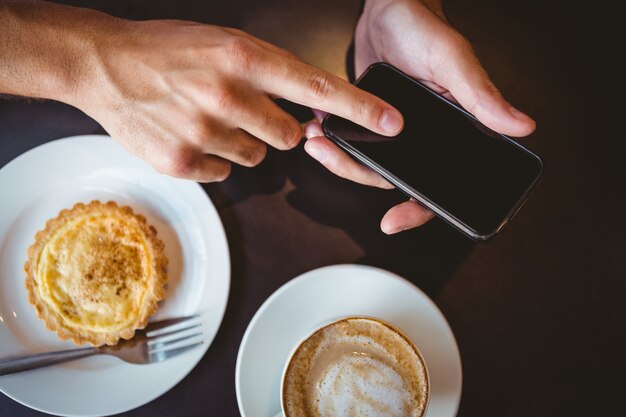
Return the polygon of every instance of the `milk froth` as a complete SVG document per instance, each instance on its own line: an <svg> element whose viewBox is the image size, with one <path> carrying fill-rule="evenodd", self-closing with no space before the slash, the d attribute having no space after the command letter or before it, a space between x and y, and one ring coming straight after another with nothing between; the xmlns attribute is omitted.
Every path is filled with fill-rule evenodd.
<svg viewBox="0 0 626 417"><path fill-rule="evenodd" d="M343 417L356 416L371 417L422 416L426 405L428 385L425 366L412 343L383 323L373 319L363 318L348 318L322 328L300 345L294 354L286 373L283 388L283 399L287 417Z"/></svg>

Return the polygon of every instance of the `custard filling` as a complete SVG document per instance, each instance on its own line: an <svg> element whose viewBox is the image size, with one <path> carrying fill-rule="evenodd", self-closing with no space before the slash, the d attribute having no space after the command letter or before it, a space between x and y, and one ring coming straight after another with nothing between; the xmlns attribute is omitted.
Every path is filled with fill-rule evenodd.
<svg viewBox="0 0 626 417"><path fill-rule="evenodd" d="M100 214L86 214L75 217L55 231L40 253L36 270L36 287L40 297L63 321L67 327L88 330L98 333L114 332L129 326L137 319L145 296L150 286L150 277L156 272L152 270L153 254L139 227L134 221Z"/></svg>

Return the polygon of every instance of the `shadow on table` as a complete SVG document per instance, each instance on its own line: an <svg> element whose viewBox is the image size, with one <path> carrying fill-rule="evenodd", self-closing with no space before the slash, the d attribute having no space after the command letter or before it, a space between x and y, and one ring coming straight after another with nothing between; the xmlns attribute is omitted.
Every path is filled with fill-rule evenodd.
<svg viewBox="0 0 626 417"><path fill-rule="evenodd" d="M205 188L219 208L225 208L236 204L253 195L277 193L284 188L288 180L295 188L287 193L288 204L318 223L343 230L364 250L365 256L358 262L392 271L408 279L434 298L471 251L474 243L437 218L417 229L390 236L380 232L380 221L385 212L395 204L405 201L406 197L401 192L376 189L356 184L333 175L306 154L301 146L290 152L269 151L265 161L253 170L234 166L230 179L219 185L206 185Z"/></svg>
<svg viewBox="0 0 626 417"><path fill-rule="evenodd" d="M405 195L395 190L383 190L359 185L334 176L300 149L290 159L292 165L288 171L290 180L297 188L288 195L288 200L291 205L317 222L342 229L363 249L366 255L358 262L389 270L408 279L432 296L437 294L472 249L474 243L440 220L436 219L419 228L390 236L384 234L380 229L380 222L386 211L394 205L406 200Z"/></svg>

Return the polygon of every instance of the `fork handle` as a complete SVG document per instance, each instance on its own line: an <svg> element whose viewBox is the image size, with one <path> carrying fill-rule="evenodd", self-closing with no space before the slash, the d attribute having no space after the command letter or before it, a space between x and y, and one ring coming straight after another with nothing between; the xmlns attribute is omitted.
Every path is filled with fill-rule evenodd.
<svg viewBox="0 0 626 417"><path fill-rule="evenodd" d="M86 347L77 349L64 350L31 355L16 356L7 358L0 358L0 376L12 374L36 369L49 366L56 364L72 361L99 353L98 348L92 347Z"/></svg>

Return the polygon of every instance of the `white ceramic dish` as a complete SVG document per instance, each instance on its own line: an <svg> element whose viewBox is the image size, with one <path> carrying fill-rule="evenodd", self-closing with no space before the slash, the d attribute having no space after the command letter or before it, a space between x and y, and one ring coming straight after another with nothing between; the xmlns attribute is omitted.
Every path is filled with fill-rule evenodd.
<svg viewBox="0 0 626 417"><path fill-rule="evenodd" d="M98 416L115 414L143 405L169 390L190 372L207 350L219 328L227 303L230 281L230 261L225 233L216 209L198 184L161 175L144 162L130 155L109 137L92 135L61 139L35 148L15 159L0 170L0 357L74 347L72 343L60 341L53 332L47 331L27 301L23 269L27 248L33 241L35 233L44 227L45 221L79 201L88 202L94 199L110 200L129 205L147 218L165 244L165 252L170 262L168 268L169 282L167 295L154 319L202 313L203 346L162 363L147 365L131 365L112 357L101 356L25 373L0 377L0 390L20 403L41 411L64 416Z"/></svg>
<svg viewBox="0 0 626 417"><path fill-rule="evenodd" d="M430 398L426 417L453 417L457 414L462 388L462 374L460 356L454 336L443 315L432 301L420 290L405 279L386 271L370 267L355 265L338 265L318 269L308 272L290 281L275 292L258 310L248 327L241 342L236 365L236 391L239 409L243 417L272 417L280 413L280 394L281 374L291 351L300 340L321 324L337 318L353 315L361 315L377 317L393 324L410 336L421 351L428 368L430 380Z"/></svg>

